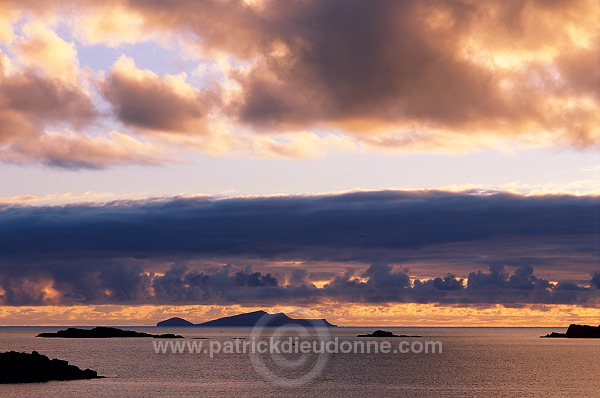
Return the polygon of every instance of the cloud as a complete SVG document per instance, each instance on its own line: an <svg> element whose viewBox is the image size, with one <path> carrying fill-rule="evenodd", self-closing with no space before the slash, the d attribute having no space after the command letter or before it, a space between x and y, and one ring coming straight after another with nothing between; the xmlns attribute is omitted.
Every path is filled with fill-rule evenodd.
<svg viewBox="0 0 600 398"><path fill-rule="evenodd" d="M93 250L96 254L117 255L166 255L183 252L218 256L239 254L270 257L283 256L319 259L360 260L378 250L384 261L400 260L404 251L438 247L443 244L470 244L478 241L487 252L492 249L491 241L499 243L507 239L515 244L514 252L526 247L533 251L535 241L556 243L554 239L562 239L571 246L571 237L580 240L576 250L593 254L597 220L589 215L598 214L596 196L570 196L566 195L524 196L499 192L483 194L436 191L375 191L332 195L265 197L220 199L182 197L135 201L120 201L99 205L71 205L53 208L7 207L1 217L14 223L10 229L0 229L0 236L7 246L3 254L19 253L30 248L18 243L31 232L45 233L52 238L44 246L57 253L72 250ZM52 217L53 212L60 212L61 218ZM51 254L41 251L41 255Z"/></svg>
<svg viewBox="0 0 600 398"><path fill-rule="evenodd" d="M490 268L490 273L486 274L479 271L476 273L470 273L468 278L467 287L470 289L489 289L510 287L515 289L528 290L540 287L543 289L548 288L548 283L533 276L533 268L528 265L521 266L515 271L513 275L509 278L502 265L492 265Z"/></svg>
<svg viewBox="0 0 600 398"><path fill-rule="evenodd" d="M440 290L454 291L463 289L464 285L463 283L463 279L458 279L452 274L447 274L444 278L438 277L433 279L422 281L416 279L414 283L415 288L432 288Z"/></svg>
<svg viewBox="0 0 600 398"><path fill-rule="evenodd" d="M16 163L27 163L34 159L46 165L64 168L79 169L83 168L92 169L104 168L119 164L132 164L155 165L169 160L170 155L165 148L151 142L142 142L128 135L116 131L112 131L103 136L93 137L86 134L78 133L68 130L57 132L45 131L42 135L24 140L18 140L12 143L9 150L0 150L0 158L7 162Z"/></svg>
<svg viewBox="0 0 600 398"><path fill-rule="evenodd" d="M61 38L52 30L41 22L28 22L21 28L25 36L17 41L12 48L16 55L18 60L29 65L33 65L43 70L46 76L57 78L67 81L71 81L76 79L79 72L79 63L74 43L68 43Z"/></svg>
<svg viewBox="0 0 600 398"><path fill-rule="evenodd" d="M168 302L173 300L187 302L219 302L224 303L233 302L240 298L248 300L255 298L255 294L260 290L278 287L278 280L269 274L264 275L259 272L253 272L249 270L242 270L230 274L231 266L225 266L213 273L207 273L196 270L189 271L186 266L173 266L163 276L159 276L154 279L153 288L158 298Z"/></svg>
<svg viewBox="0 0 600 398"><path fill-rule="evenodd" d="M3 8L0 14L0 43L9 43L13 40L14 36L13 28L12 26L17 16L16 10L7 7Z"/></svg>
<svg viewBox="0 0 600 398"><path fill-rule="evenodd" d="M517 8L509 3L487 2L468 4L457 2L407 2L381 1L373 3L359 1L321 2L266 2L257 7L233 2L207 2L198 6L200 13L189 14L190 2L168 10L158 3L131 2L131 6L159 24L159 16L171 15L162 25L186 26L203 39L200 48L233 54L252 65L230 73L240 86L239 95L230 102L230 115L262 132L307 128L334 127L370 145L412 150L465 150L464 139L471 143L467 151L479 146L494 147L497 140L515 141L527 146L571 145L579 147L597 147L599 119L595 110L597 89L595 68L600 39L596 27L597 5L592 2L567 2L550 6L532 0ZM230 21L217 26L207 18L212 14L218 21ZM238 12L222 13L225 4ZM228 29L234 25L243 29Z"/></svg>
<svg viewBox="0 0 600 398"><path fill-rule="evenodd" d="M595 272L593 276L592 275L591 285L596 288L599 289L600 289L600 270L599 272Z"/></svg>
<svg viewBox="0 0 600 398"><path fill-rule="evenodd" d="M0 207L0 294L5 305L26 305L84 303L105 304L127 302L133 304L197 303L260 305L265 302L280 304L332 302L377 303L400 302L462 304L510 304L553 303L592 305L598 293L597 198L593 196L521 196L502 193L480 194L433 191L384 191L329 195L217 199L207 198L171 198L137 201L116 201L101 205L87 204L36 207L7 205Z"/></svg>
<svg viewBox="0 0 600 398"><path fill-rule="evenodd" d="M145 26L144 21L144 16L129 8L126 8L122 2L112 2L106 4L90 1L83 9L75 11L77 15L72 24L74 35L82 42L88 45L102 44L112 47L116 47L129 43L135 43L155 39L151 34L152 30Z"/></svg>
<svg viewBox="0 0 600 398"><path fill-rule="evenodd" d="M4 60L0 64L0 160L7 163L25 164L35 162L55 167L70 168L103 168L118 164L137 164L154 165L164 162L175 160L177 150L173 144L146 141L142 141L129 134L115 131L109 131L99 135L80 132L94 125L99 115L91 95L74 75L74 71L66 67L59 53L54 59L55 47L38 52L37 47L44 45L45 41L60 40L52 36L36 38L43 44L27 42L26 51L31 52L32 66L21 70L13 68L9 60L0 52ZM69 50L73 48L63 42L64 48Z"/></svg>
<svg viewBox="0 0 600 398"><path fill-rule="evenodd" d="M167 134L170 141L162 161L171 161L176 153L197 151L213 154L234 153L281 157L315 157L333 150L462 153L485 148L509 151L526 147L572 147L580 150L599 149L600 99L598 65L600 37L597 27L598 8L594 0L549 3L533 0L518 3L489 1L470 3L458 1L358 1L250 2L234 0L180 1L174 4L156 1L121 0L64 2L3 2L0 32L4 76L11 64L10 76L29 76L34 68L39 79L30 79L31 90L44 91L53 79L71 83L68 90L88 97L79 108L48 118L42 113L16 114L6 99L0 107L0 119L9 131L56 131L54 124L66 125L85 136L106 136L116 129L138 141L137 133L161 147ZM165 74L163 59L157 60L155 69L135 60L140 42L153 46L169 63L188 70L188 74ZM80 59L107 48L118 48L122 55L109 71L80 67ZM95 166L134 163L161 163L151 152L125 160L117 151L111 164L109 157ZM91 112L95 115L93 123L72 127L73 119L84 120ZM39 162L39 158L16 154L24 161ZM13 146L6 146L4 158L10 159ZM1 132L0 141L6 142L7 131ZM74 158L69 168L81 163Z"/></svg>
<svg viewBox="0 0 600 398"><path fill-rule="evenodd" d="M509 276L509 272L505 272L505 267L500 265L491 265L487 274L480 271L476 273L470 273L468 277L466 289L470 292L474 292L474 295L479 296L483 302L493 302L522 303L524 299L533 302L553 303L554 301L559 302L568 302L574 298L561 297L560 288L556 288L547 281L539 278L533 275L533 269L530 265L521 266L514 271L513 275Z"/></svg>
<svg viewBox="0 0 600 398"><path fill-rule="evenodd" d="M76 202L86 201L90 202L94 201L111 199L115 199L115 195L110 193L102 192L93 192L89 191L80 194L76 194L72 192L68 192L63 194L50 194L42 196L29 195L8 197L0 197L0 204L3 205L11 204L16 205L20 204L49 203L54 201L59 202L78 201Z"/></svg>
<svg viewBox="0 0 600 398"><path fill-rule="evenodd" d="M64 125L74 127L81 127L89 123L94 116L95 112L91 99L80 87L67 82L42 76L33 69L8 74L4 67L0 72L0 101L3 105L0 109L0 123L3 127L0 131L0 144L25 139L40 134L46 124Z"/></svg>
<svg viewBox="0 0 600 398"><path fill-rule="evenodd" d="M386 264L373 264L360 276L368 279L367 285L371 285L378 288L385 288L389 287L394 288L402 288L410 286L410 279L406 270L398 272L392 272L392 267Z"/></svg>
<svg viewBox="0 0 600 398"><path fill-rule="evenodd" d="M183 133L189 133L200 135L206 130L205 119L210 111L211 104L216 98L215 94L200 92L185 81L186 75L169 75L160 77L148 70L141 70L137 68L133 60L125 56L121 56L114 65L108 78L101 83L101 90L103 94L113 107L118 118L127 125L155 131Z"/></svg>

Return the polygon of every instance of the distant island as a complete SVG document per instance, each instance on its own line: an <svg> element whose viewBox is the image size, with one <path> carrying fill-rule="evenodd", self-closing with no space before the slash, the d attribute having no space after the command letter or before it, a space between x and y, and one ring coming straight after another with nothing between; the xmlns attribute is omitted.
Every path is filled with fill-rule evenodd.
<svg viewBox="0 0 600 398"><path fill-rule="evenodd" d="M28 353L11 351L9 352L0 353L0 384L45 382L53 380L74 380L104 378L98 375L96 371L88 369L83 370L73 365L69 365L67 360L51 359L46 356L34 351L30 354Z"/></svg>
<svg viewBox="0 0 600 398"><path fill-rule="evenodd" d="M420 337L422 336L418 336L414 335L415 336L407 335L396 335L391 332L387 331L380 330L376 330L376 331L370 334L367 334L357 335L357 337Z"/></svg>
<svg viewBox="0 0 600 398"><path fill-rule="evenodd" d="M254 327L260 322L263 327L278 327L290 324L294 324L307 327L338 327L323 319L293 319L283 313L270 314L264 311L260 310L252 312L240 314L228 317L224 317L206 322L195 324L184 319L177 317L158 322L156 326L163 327L179 327L184 326L207 327Z"/></svg>
<svg viewBox="0 0 600 398"><path fill-rule="evenodd" d="M96 327L92 329L86 329L70 328L53 333L50 332L40 333L35 337L67 338L110 338L135 337L172 338L183 338L183 336L172 334L152 334L127 330L124 330L112 327Z"/></svg>
<svg viewBox="0 0 600 398"><path fill-rule="evenodd" d="M156 326L164 326L175 327L192 326L196 326L195 324L182 318L176 317L175 317L159 322L158 322Z"/></svg>
<svg viewBox="0 0 600 398"><path fill-rule="evenodd" d="M587 325L583 325L571 324L568 328L566 333L558 333L554 332L544 336L540 336L543 338L600 338L600 325L597 327Z"/></svg>

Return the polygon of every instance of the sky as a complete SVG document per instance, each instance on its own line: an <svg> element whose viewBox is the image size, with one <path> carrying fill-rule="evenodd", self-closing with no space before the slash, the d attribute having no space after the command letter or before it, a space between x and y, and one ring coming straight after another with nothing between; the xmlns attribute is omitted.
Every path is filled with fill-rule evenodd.
<svg viewBox="0 0 600 398"><path fill-rule="evenodd" d="M197 322L257 309L302 313L307 309L340 325L455 326L560 326L575 322L600 324L600 4L596 1L362 1L182 0L175 2L128 0L0 1L0 325L150 325L175 315Z"/></svg>

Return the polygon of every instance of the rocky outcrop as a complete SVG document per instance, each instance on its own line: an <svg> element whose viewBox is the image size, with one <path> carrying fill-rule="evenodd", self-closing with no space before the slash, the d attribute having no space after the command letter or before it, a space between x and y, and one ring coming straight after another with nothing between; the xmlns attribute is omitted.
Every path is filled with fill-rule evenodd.
<svg viewBox="0 0 600 398"><path fill-rule="evenodd" d="M600 325L597 327L587 325L583 325L571 324L568 328L566 333L560 333L554 332L547 335L540 337L547 338L600 338Z"/></svg>
<svg viewBox="0 0 600 398"><path fill-rule="evenodd" d="M28 353L11 351L9 352L0 353L0 384L13 383L21 383L44 382L54 380L73 380L101 378L104 376L98 376L96 371L88 369L83 370L73 365L69 365L67 360L51 359L46 356L34 351L30 354Z"/></svg>
<svg viewBox="0 0 600 398"><path fill-rule="evenodd" d="M376 331L370 334L367 334L357 335L357 337L421 337L421 336L401 335L396 335L391 332L387 331L380 330L376 330Z"/></svg>
<svg viewBox="0 0 600 398"><path fill-rule="evenodd" d="M86 329L70 328L53 333L41 333L36 336L39 337L47 337L70 338L108 338L131 337L142 337L165 338L183 338L183 336L172 334L152 334L119 329L111 327L96 327L92 329Z"/></svg>

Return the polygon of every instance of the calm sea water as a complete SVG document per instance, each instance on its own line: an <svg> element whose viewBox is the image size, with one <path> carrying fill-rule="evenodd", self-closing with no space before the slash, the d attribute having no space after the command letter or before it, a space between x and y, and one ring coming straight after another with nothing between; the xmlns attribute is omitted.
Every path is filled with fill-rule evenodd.
<svg viewBox="0 0 600 398"><path fill-rule="evenodd" d="M410 339L388 339L394 346L400 341L442 341L443 353L331 354L324 366L312 382L296 387L281 386L265 380L253 365L248 354L220 354L211 359L206 354L156 354L151 338L105 339L63 339L35 338L36 333L64 329L57 327L0 327L0 352L11 350L30 352L34 350L48 356L63 359L82 368L91 368L108 377L104 379L11 385L0 385L0 397L293 397L298 396L315 397L418 396L433 397L456 396L474 397L489 396L589 397L600 396L600 340L570 339L539 339L540 335L561 329L549 328L384 328L397 333L423 336ZM193 340L202 342L217 341L223 344L238 337L250 339L252 329L123 327L127 329L155 333L175 333L190 337L206 337L212 340ZM354 342L360 333L372 332L374 328L338 328L331 330L331 338ZM301 368L277 369L282 377L297 377ZM315 366L314 356L304 364L307 371Z"/></svg>

